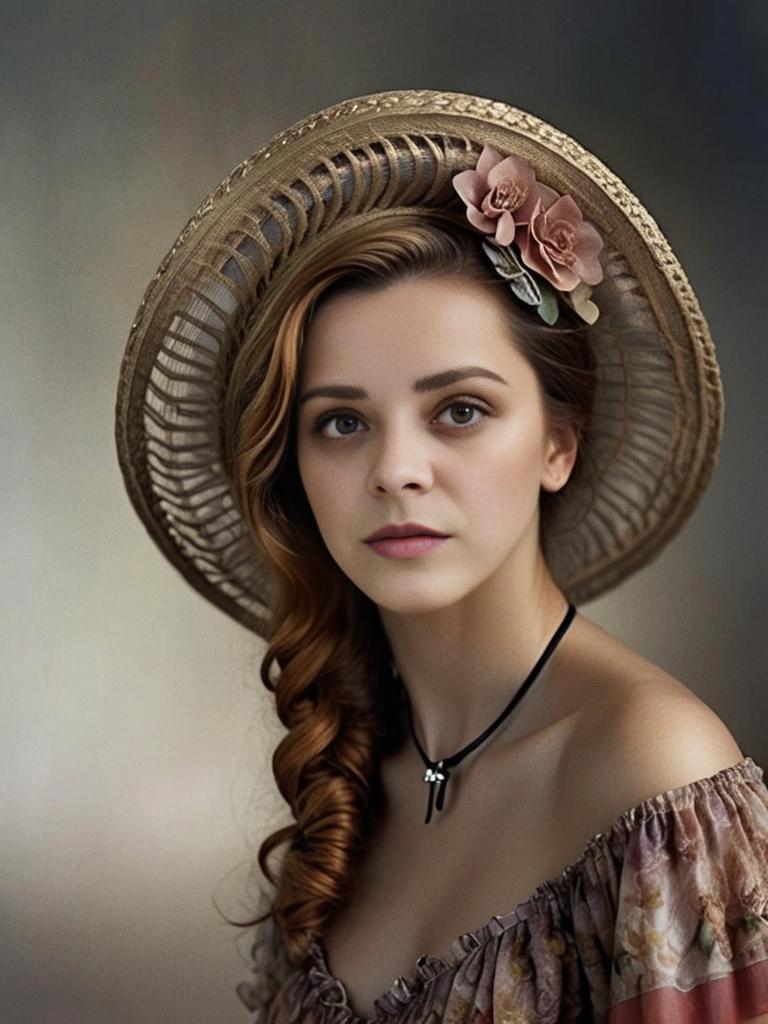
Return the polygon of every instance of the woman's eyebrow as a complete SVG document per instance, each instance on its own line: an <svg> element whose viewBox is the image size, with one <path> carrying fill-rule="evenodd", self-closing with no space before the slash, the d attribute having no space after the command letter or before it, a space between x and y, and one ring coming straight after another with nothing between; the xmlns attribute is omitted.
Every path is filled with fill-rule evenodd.
<svg viewBox="0 0 768 1024"><path fill-rule="evenodd" d="M508 382L495 372L479 366L467 366L447 370L431 375L417 379L413 385L413 391L417 393L436 390L460 380L472 377L486 377L508 386ZM327 397L352 400L357 399L364 399L369 397L365 389L350 385L334 384L313 388L304 393L299 400L300 405L315 397Z"/></svg>

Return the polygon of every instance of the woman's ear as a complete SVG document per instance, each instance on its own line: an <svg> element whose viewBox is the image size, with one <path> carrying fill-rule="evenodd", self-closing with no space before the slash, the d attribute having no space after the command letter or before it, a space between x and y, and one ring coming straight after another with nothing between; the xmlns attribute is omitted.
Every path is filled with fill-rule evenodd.
<svg viewBox="0 0 768 1024"><path fill-rule="evenodd" d="M578 435L576 429L569 425L554 429L550 432L545 447L541 481L541 487L550 492L557 492L567 483L576 460L578 449Z"/></svg>

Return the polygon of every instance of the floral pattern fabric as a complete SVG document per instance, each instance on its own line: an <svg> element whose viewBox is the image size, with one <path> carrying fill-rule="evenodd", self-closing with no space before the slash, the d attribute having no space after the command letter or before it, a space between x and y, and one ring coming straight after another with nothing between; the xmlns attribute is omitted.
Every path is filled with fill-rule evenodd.
<svg viewBox="0 0 768 1024"><path fill-rule="evenodd" d="M413 976L397 978L376 1002L375 1024L644 1024L737 1024L768 1010L768 794L761 767L748 757L712 776L650 798L622 814L607 831L591 837L581 855L555 879L543 883L515 909L454 940L450 957L420 957ZM257 965L256 990L267 993L256 1010L252 1024L365 1024L350 1005L343 982L330 973L321 942L316 940L301 968L288 970L275 959Z"/></svg>

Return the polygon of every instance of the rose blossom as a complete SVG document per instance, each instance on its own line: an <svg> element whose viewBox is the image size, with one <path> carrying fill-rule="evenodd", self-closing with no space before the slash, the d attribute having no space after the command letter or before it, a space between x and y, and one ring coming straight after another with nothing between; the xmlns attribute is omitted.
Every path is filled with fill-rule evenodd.
<svg viewBox="0 0 768 1024"><path fill-rule="evenodd" d="M578 206L570 195L557 197L546 209L540 197L536 202L528 222L517 238L522 260L528 267L543 277L560 291L572 291L582 282L588 285L595 285L603 279L603 272L598 257L604 242L594 226L583 218Z"/></svg>
<svg viewBox="0 0 768 1024"><path fill-rule="evenodd" d="M491 145L485 145L474 170L468 169L454 176L451 182L467 207L466 214L470 223L484 234L493 235L496 245L507 246L516 240L523 263L561 291L570 293L580 284L593 285L602 281L603 273L598 256L604 244L594 225L584 220L578 206L570 195L563 196L537 180L529 161L514 155L503 158Z"/></svg>
<svg viewBox="0 0 768 1024"><path fill-rule="evenodd" d="M527 223L539 200L550 202L557 198L557 192L536 181L534 172L528 160L514 155L503 158L492 146L484 145L475 169L462 171L453 177L452 182L456 190L467 206L466 217L474 227L486 234L494 234L497 245L508 245L515 239L516 227Z"/></svg>

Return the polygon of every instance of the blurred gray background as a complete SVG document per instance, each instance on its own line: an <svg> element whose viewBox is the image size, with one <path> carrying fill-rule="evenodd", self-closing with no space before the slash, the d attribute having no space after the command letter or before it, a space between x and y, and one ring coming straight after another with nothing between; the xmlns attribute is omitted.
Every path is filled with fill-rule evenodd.
<svg viewBox="0 0 768 1024"><path fill-rule="evenodd" d="M283 817L270 776L270 754L279 733L257 673L262 644L198 595L156 550L127 501L114 450L113 417L118 371L130 325L149 278L200 201L238 163L291 122L344 98L392 88L445 88L504 100L551 121L602 158L647 205L684 265L713 331L726 393L726 432L716 475L692 520L655 562L583 612L693 688L723 718L745 753L768 765L765 620L764 410L768 18L763 0L730 4L667 2L476 2L302 3L89 2L49 3L2 5L1 59L2 316L0 434L4 488L1 507L0 874L0 1020L5 1024L244 1024L248 1017L233 989L248 973L247 938L221 918L249 916L244 884L252 849Z"/></svg>

